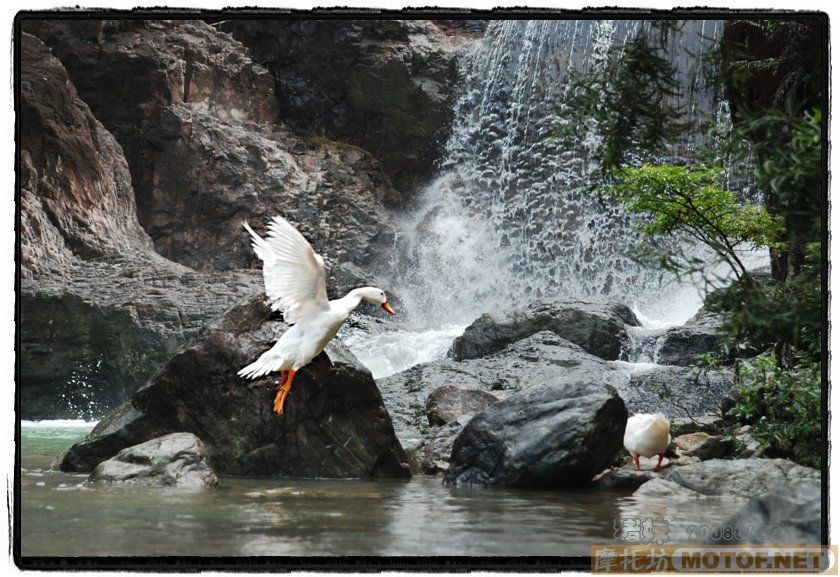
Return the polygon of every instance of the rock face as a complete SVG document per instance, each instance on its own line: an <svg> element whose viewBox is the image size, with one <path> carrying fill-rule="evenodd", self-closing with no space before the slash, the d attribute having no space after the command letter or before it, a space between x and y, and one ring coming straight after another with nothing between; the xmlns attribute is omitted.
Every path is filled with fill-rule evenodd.
<svg viewBox="0 0 840 577"><path fill-rule="evenodd" d="M627 374L609 363L587 353L578 346L547 330L522 339L487 357L459 361L444 360L418 365L407 370L380 380L379 385L399 430L415 433L427 430L427 418L425 412L425 401L436 388L449 384L488 391L498 397L503 398L514 392L525 390L537 384L548 381L557 383L586 380L619 386L627 380Z"/></svg>
<svg viewBox="0 0 840 577"><path fill-rule="evenodd" d="M398 443L386 408L369 372L336 341L297 375L283 417L271 412L275 386L274 376L246 382L236 376L236 371L270 347L286 326L273 318L259 294L232 309L197 340L177 353L148 383L133 395L130 405L119 408L96 427L88 437L68 450L60 465L63 471L86 471L123 448L172 432L190 432L200 436L207 448L208 459L219 473L242 475L272 475L306 477L410 477L406 456Z"/></svg>
<svg viewBox="0 0 840 577"><path fill-rule="evenodd" d="M253 51L255 59L265 64L276 77L281 116L291 124L334 139L359 145L381 159L386 171L402 189L407 190L430 177L441 151L452 116L453 89L457 78L457 58L477 36L472 30L465 34L453 29L445 30L429 21L409 20L263 20L230 20L220 25Z"/></svg>
<svg viewBox="0 0 840 577"><path fill-rule="evenodd" d="M445 385L434 390L426 400L426 413L430 426L441 426L453 421L463 415L472 415L481 411L498 401L498 397L487 392L477 389L466 389L453 385Z"/></svg>
<svg viewBox="0 0 840 577"><path fill-rule="evenodd" d="M154 254L151 241L138 222L130 174L120 146L79 98L62 65L39 39L24 33L21 40L21 177L21 416L26 419L96 417L122 401L152 374L175 348L230 305L259 286L257 276L239 273L201 275Z"/></svg>
<svg viewBox="0 0 840 577"><path fill-rule="evenodd" d="M822 509L821 484L818 479L804 479L792 483L783 481L770 491L754 497L739 511L732 516L724 526L740 528L730 539L723 539L725 529L717 533L722 537L717 544L779 544L814 544L822 542Z"/></svg>
<svg viewBox="0 0 840 577"><path fill-rule="evenodd" d="M627 414L624 404L613 387L583 382L558 384L547 382L501 401L475 416L454 441L450 468L446 475L446 481L453 484L468 484L555 488L580 486L588 484L594 476L608 466L620 448Z"/></svg>
<svg viewBox="0 0 840 577"><path fill-rule="evenodd" d="M22 276L26 279L50 273L61 273L71 266L76 255L92 259L101 259L122 251L151 249L151 243L138 222L128 166L118 143L93 116L89 108L80 100L61 63L39 39L24 33L21 38L20 120L21 170L21 230Z"/></svg>
<svg viewBox="0 0 840 577"><path fill-rule="evenodd" d="M516 341L541 331L550 331L582 348L589 353L607 360L617 360L627 340L626 325L637 326L638 322L631 310L623 304L598 297L583 297L575 299L560 299L548 301L538 301L524 308L483 315L469 326L453 343L452 350L453 357L457 360L476 358L495 352Z"/></svg>
<svg viewBox="0 0 840 577"><path fill-rule="evenodd" d="M188 433L173 433L141 444L123 449L114 457L99 464L88 479L93 482L115 482L156 486L169 486L200 487L217 485L218 480L214 472L207 462L203 443L195 435Z"/></svg>
<svg viewBox="0 0 840 577"><path fill-rule="evenodd" d="M88 33L90 22L42 21L31 26L66 64L73 82L96 115L124 146L138 202L139 218L161 255L198 270L225 270L250 266L256 262L240 221L249 219L258 233L268 218L281 213L300 227L333 269L346 260L365 267L381 256L380 248L392 244L393 227L383 205L398 196L376 161L360 148L322 141L300 139L277 121L278 107L271 74L248 57L246 48L228 35L201 21L127 21L114 24L104 23L98 38ZM119 86L119 94L103 90L102 86Z"/></svg>

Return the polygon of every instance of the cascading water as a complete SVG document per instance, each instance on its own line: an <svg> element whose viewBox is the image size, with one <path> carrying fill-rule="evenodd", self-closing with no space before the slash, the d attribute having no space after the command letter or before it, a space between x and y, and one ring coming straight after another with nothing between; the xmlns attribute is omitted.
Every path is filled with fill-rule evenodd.
<svg viewBox="0 0 840 577"><path fill-rule="evenodd" d="M626 359L652 362L655 338L663 328L685 322L702 305L701 279L686 279L679 283L632 260L634 245L639 242L629 215L617 204L604 201L591 192L592 152L597 143L592 126L580 126L580 145L569 150L555 137L574 77L604 66L613 48L621 49L638 34L658 34L649 21L567 20L490 22L483 39L462 61L460 95L455 104L453 125L437 177L423 192L416 208L404 216L393 275L403 306L402 317L429 329L422 339L412 330L403 334L349 335L355 351L363 358L368 350L378 350L373 373L377 378L442 356L456 334L483 312L520 306L542 297L604 294L632 305L644 327L633 333ZM684 21L669 35L665 53L676 70L680 95L675 103L684 110L683 123L694 128L662 158L691 160L706 139L705 122L729 123L727 104L705 78L701 56L713 47L722 31L723 21ZM700 247L690 247L697 257L709 258ZM759 255L753 265L765 264L767 256Z"/></svg>
<svg viewBox="0 0 840 577"><path fill-rule="evenodd" d="M410 256L400 263L400 294L414 321L435 324L447 322L467 323L485 311L520 305L542 297L605 293L635 306L654 322L673 324L685 321L700 306L700 292L691 284L665 286L659 271L644 268L631 259L631 250L636 241L630 219L620 206L600 202L586 185L590 168L585 155L588 128L581 127L582 150L567 150L552 136L556 131L572 75L602 65L612 47L621 46L651 25L641 21L503 21L490 23L483 40L463 64L462 92L455 108L455 117L440 176L426 189L418 209L406 217L403 238ZM689 21L671 35L666 52L677 70L687 120L695 125L715 115L721 99L703 78L700 57L717 40L722 22ZM704 133L700 130L680 146L679 155L690 155Z"/></svg>

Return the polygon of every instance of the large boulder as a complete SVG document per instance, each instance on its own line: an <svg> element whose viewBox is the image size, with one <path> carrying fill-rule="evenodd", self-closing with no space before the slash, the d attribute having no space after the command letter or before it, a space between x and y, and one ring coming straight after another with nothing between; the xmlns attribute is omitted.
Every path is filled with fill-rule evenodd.
<svg viewBox="0 0 840 577"><path fill-rule="evenodd" d="M405 371L379 380L379 386L399 431L420 435L428 428L425 406L426 400L435 389L448 385L487 391L500 398L547 381L558 383L580 381L599 382L620 387L628 378L626 371L588 353L578 346L548 331L542 331L518 341L493 354L480 358L457 361L448 359L417 365Z"/></svg>
<svg viewBox="0 0 840 577"><path fill-rule="evenodd" d="M219 25L252 50L256 59L267 66L276 77L281 116L291 124L335 140L346 141L365 148L382 160L385 170L403 190L410 190L430 177L444 145L452 116L452 101L458 77L458 59L477 37L475 33L442 28L427 20L324 20L276 19L242 20L231 19Z"/></svg>
<svg viewBox="0 0 840 577"><path fill-rule="evenodd" d="M478 389L463 388L449 384L435 389L426 400L426 413L430 426L441 426L453 421L463 415L472 415L481 411L498 401L498 397L488 392Z"/></svg>
<svg viewBox="0 0 840 577"><path fill-rule="evenodd" d="M453 443L450 467L445 478L447 483L552 488L584 486L609 465L621 447L627 412L614 387L589 382L557 383L549 381L500 401L474 417L464 428Z"/></svg>
<svg viewBox="0 0 840 577"><path fill-rule="evenodd" d="M601 297L582 297L578 298L538 301L524 308L484 314L475 321L453 342L452 355L457 360L477 358L493 353L516 341L541 331L550 331L582 348L589 353L607 360L617 360L628 339L626 326L637 326L638 322L631 310L626 305Z"/></svg>
<svg viewBox="0 0 840 577"><path fill-rule="evenodd" d="M406 456L395 435L391 420L370 373L339 343L335 341L297 375L283 416L272 413L276 379L274 375L253 381L243 381L235 373L271 346L287 326L275 318L258 294L232 309L191 344L181 349L148 383L133 395L130 406L120 408L96 427L87 438L69 449L59 464L63 471L89 471L119 450L171 432L193 432L205 442L209 462L219 473L239 475L271 475L305 477L410 477Z"/></svg>
<svg viewBox="0 0 840 577"><path fill-rule="evenodd" d="M115 456L99 464L88 479L93 482L104 482L161 486L202 487L216 485L219 480L207 461L204 446L198 437L189 433L172 433L122 450Z"/></svg>

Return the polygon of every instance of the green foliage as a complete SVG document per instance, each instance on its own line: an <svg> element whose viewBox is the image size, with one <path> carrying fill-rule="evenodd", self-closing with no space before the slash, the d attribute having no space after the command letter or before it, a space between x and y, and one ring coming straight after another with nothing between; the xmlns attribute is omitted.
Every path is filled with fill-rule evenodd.
<svg viewBox="0 0 840 577"><path fill-rule="evenodd" d="M821 393L820 364L806 358L802 359L794 369L782 369L774 356L768 355L756 358L740 365L736 384L739 394L739 400L731 413L743 422L752 424L751 435L774 455L789 458L805 465L816 467L821 466Z"/></svg>
<svg viewBox="0 0 840 577"><path fill-rule="evenodd" d="M769 214L764 206L740 200L735 192L721 187L723 172L719 167L699 166L645 166L614 169L611 193L632 212L642 216L637 227L649 240L660 236L682 233L712 248L722 260L730 266L738 279L748 286L754 284L741 259L744 250L772 246L781 231L780 219Z"/></svg>
<svg viewBox="0 0 840 577"><path fill-rule="evenodd" d="M792 368L804 358L815 363L821 361L821 324L823 307L819 268L820 260L818 255L813 255L804 262L799 275L791 276L784 282L768 282L747 287L737 283L712 293L706 298L706 307L711 311L720 313L724 320L722 346L722 356L728 356L733 349L744 349L757 353L771 349L775 351L775 358L780 367ZM820 243L810 244L810 250L820 252Z"/></svg>

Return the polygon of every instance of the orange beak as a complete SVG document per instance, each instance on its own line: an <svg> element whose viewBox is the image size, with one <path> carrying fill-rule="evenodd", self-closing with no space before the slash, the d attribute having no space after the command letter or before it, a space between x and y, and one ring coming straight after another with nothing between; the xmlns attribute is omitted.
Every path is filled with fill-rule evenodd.
<svg viewBox="0 0 840 577"><path fill-rule="evenodd" d="M394 310L391 307L388 302L386 302L381 305L383 309L389 313L389 314L394 315L396 314Z"/></svg>

